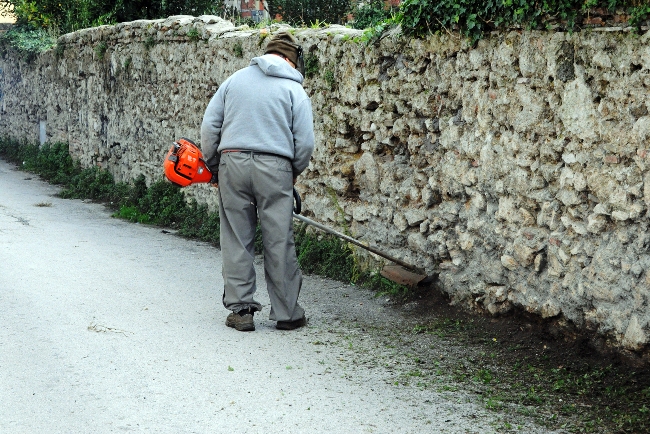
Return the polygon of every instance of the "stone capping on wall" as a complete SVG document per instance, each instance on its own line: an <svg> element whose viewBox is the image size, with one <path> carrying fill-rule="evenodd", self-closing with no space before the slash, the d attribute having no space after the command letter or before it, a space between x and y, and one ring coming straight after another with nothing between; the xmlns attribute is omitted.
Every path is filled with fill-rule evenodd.
<svg viewBox="0 0 650 434"><path fill-rule="evenodd" d="M86 167L98 165L111 171L120 182L144 175L149 182L162 177L161 160L172 140L182 136L198 140L203 110L222 81L262 52L268 36L282 29L294 32L309 59L311 69L304 85L314 109L317 144L310 166L298 180L306 215L326 225L341 228L399 258L429 271L440 267L440 286L456 303L497 316L517 308L597 335L608 345L648 361L650 332L650 141L650 35L600 29L576 33L529 31L495 33L472 46L458 37L442 34L422 39L404 39L397 28L369 45L360 41L363 32L338 26L315 29L294 29L276 25L268 29L237 27L216 17L177 16L162 20L130 22L62 35L56 47L29 64L7 52L2 59L0 125L4 134L36 141L45 120L47 140L70 142L72 155ZM214 190L197 185L189 190L197 200L215 207ZM377 260L360 250L359 260ZM96 49L100 42L107 44L103 52Z"/></svg>

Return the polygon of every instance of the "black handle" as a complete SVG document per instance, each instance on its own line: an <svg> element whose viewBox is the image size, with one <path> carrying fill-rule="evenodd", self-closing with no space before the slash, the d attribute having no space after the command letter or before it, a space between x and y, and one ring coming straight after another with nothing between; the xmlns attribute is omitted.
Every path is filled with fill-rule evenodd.
<svg viewBox="0 0 650 434"><path fill-rule="evenodd" d="M301 209L302 205L300 196L296 189L294 187L293 189L293 194L295 202L295 204L293 212L298 215L301 213Z"/></svg>

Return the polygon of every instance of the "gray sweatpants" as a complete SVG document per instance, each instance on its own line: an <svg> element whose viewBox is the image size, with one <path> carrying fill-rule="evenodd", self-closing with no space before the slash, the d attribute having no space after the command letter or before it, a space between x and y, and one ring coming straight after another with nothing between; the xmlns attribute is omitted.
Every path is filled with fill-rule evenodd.
<svg viewBox="0 0 650 434"><path fill-rule="evenodd" d="M282 157L236 152L226 152L221 155L219 170L219 197L221 230L220 237L223 261L224 294L223 303L226 308L235 312L248 308L261 311L261 305L253 299L256 291L256 274L253 266L254 254L254 237L258 215L263 237L265 275L271 306L269 318L275 321L294 321L304 317L304 310L297 302L302 283L302 276L298 266L295 250L292 215L293 205L293 178L291 161Z"/></svg>

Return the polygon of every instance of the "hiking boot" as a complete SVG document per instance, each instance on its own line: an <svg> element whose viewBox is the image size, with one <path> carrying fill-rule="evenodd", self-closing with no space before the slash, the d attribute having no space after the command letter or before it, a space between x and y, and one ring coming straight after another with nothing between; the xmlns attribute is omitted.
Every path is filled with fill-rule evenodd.
<svg viewBox="0 0 650 434"><path fill-rule="evenodd" d="M226 320L226 326L234 328L239 331L255 331L255 326L252 313L248 313L248 310L246 314L242 312L242 314L233 312L229 314Z"/></svg>
<svg viewBox="0 0 650 434"><path fill-rule="evenodd" d="M307 320L305 316L303 316L303 317L297 320L291 321L278 321L276 325L276 328L280 330L293 330L307 325Z"/></svg>

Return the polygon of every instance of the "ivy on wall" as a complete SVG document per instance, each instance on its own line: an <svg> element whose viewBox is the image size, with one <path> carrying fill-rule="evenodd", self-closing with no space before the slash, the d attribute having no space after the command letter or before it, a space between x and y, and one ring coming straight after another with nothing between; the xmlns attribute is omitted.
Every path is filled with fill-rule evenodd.
<svg viewBox="0 0 650 434"><path fill-rule="evenodd" d="M545 29L555 24L572 31L583 23L583 19L595 11L606 14L620 14L627 18L629 23L634 26L639 26L650 16L650 2L646 0L471 0L405 0L401 3L398 21L401 25L404 33L410 36L420 36L439 31L458 31L475 41L479 39L488 31L518 26L528 29Z"/></svg>

